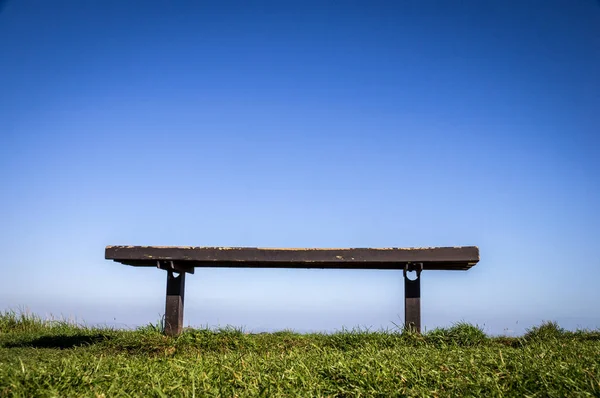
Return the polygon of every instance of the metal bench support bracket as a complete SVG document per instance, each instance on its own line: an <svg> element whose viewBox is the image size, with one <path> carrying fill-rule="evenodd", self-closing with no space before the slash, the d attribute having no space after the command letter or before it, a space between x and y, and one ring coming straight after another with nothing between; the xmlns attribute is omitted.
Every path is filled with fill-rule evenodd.
<svg viewBox="0 0 600 398"><path fill-rule="evenodd" d="M166 335L173 336L180 334L183 328L184 301L185 283L185 272L181 272L176 277L174 272L169 270L167 273L167 279L166 298L164 331Z"/></svg>
<svg viewBox="0 0 600 398"><path fill-rule="evenodd" d="M420 299L421 295L420 290L420 276L423 269L423 263L407 263L403 271L405 292L405 328L413 331L419 333L421 332L421 320ZM416 271L416 278L413 280L409 279L407 275L408 271Z"/></svg>

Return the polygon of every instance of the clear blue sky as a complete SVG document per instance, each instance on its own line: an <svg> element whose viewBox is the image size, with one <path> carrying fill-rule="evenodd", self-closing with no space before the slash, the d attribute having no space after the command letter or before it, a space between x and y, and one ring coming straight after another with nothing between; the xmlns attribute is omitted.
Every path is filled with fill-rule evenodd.
<svg viewBox="0 0 600 398"><path fill-rule="evenodd" d="M273 2L41 1L6 1L0 11L0 242L3 276L0 280L0 309L27 308L42 315L71 316L80 321L134 326L157 321L164 310L165 272L154 269L137 269L104 260L104 247L109 244L294 247L393 247L479 245L482 261L469 272L424 272L422 282L422 319L427 329L461 320L479 324L489 333L517 333L544 320L557 320L564 328L600 328L600 244L600 3L596 1L365 1ZM185 325L243 326L248 330L294 329L331 331L345 327L392 328L404 318L402 272L380 271L268 270L201 269L187 279Z"/></svg>

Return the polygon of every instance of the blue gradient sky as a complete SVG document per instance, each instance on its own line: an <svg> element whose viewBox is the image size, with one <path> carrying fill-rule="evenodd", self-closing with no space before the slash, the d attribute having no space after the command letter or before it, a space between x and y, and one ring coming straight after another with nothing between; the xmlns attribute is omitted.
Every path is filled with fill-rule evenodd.
<svg viewBox="0 0 600 398"><path fill-rule="evenodd" d="M202 2L37 1L7 1L0 13L0 243L3 276L0 280L0 309L27 308L42 315L69 316L85 322L134 326L157 321L164 310L165 273L155 269L138 269L103 260L105 244L300 247L387 247L479 245L482 262L468 272L425 272L422 281L423 322L427 329L462 320L482 325L488 333L517 333L544 320L555 320L567 328L600 328L600 260L598 256L600 229L600 3L592 1ZM201 269L187 279L185 323L197 326L243 326L248 330L294 329L331 331L345 327L392 328L403 319L403 285L401 271L258 270Z"/></svg>

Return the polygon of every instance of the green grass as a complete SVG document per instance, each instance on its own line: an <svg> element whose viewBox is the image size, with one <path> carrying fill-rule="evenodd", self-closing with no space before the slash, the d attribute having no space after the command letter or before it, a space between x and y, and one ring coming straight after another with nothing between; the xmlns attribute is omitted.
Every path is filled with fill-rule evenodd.
<svg viewBox="0 0 600 398"><path fill-rule="evenodd" d="M0 312L0 397L79 397L149 396L162 397L262 396L309 397L327 396L346 397L437 396L600 397L600 331L566 331L551 322L529 330L522 338L489 337L476 327L463 322L446 329L437 329L422 335L410 333L347 331L331 334L298 334L287 331L275 333L249 334L237 329L207 330L187 330L177 338L163 337L157 324L130 331L80 326L64 321L43 320L33 315Z"/></svg>

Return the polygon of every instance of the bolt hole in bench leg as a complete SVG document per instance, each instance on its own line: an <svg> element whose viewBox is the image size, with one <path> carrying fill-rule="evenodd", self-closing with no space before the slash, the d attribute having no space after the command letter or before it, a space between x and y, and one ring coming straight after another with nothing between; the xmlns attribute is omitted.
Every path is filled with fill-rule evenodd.
<svg viewBox="0 0 600 398"><path fill-rule="evenodd" d="M184 299L185 283L185 272L178 273L171 271L167 271L166 305L165 306L165 318L164 331L166 335L173 336L180 334L183 328Z"/></svg>
<svg viewBox="0 0 600 398"><path fill-rule="evenodd" d="M421 297L420 290L420 277L422 269L422 264L416 267L412 267L406 266L403 273L404 277L405 299L405 328L417 333L421 333L421 320L420 297ZM414 271L416 276L413 280L409 278L408 273L412 271Z"/></svg>

